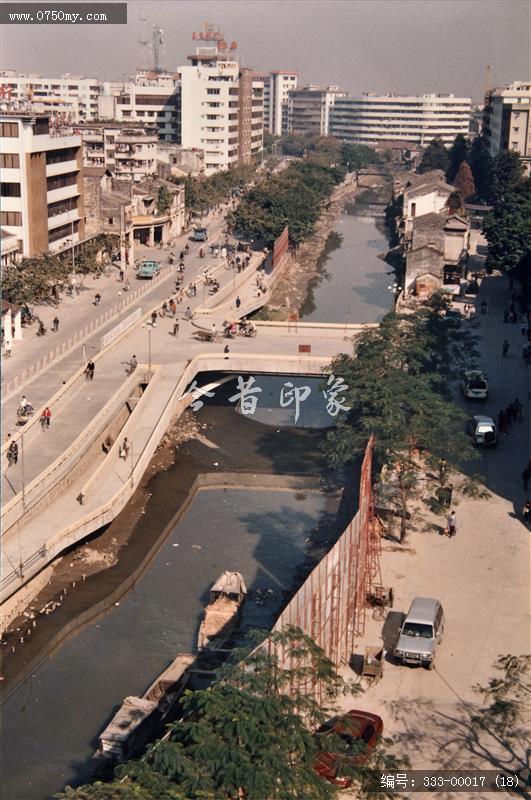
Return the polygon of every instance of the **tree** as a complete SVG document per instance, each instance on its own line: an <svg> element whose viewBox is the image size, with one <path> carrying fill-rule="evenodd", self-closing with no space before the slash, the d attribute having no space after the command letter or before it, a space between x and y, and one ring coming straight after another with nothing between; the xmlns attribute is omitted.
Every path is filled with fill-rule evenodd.
<svg viewBox="0 0 531 800"><path fill-rule="evenodd" d="M453 143L448 152L449 165L446 171L446 178L449 183L452 184L462 163L467 159L470 148L470 141L462 134L457 134Z"/></svg>
<svg viewBox="0 0 531 800"><path fill-rule="evenodd" d="M468 157L468 162L471 167L477 192L481 199L488 202L490 193L490 185L492 177L492 158L489 153L488 147L483 137L479 136L472 143Z"/></svg>
<svg viewBox="0 0 531 800"><path fill-rule="evenodd" d="M460 193L462 197L465 201L473 196L476 190L472 170L466 161L463 161L460 165L454 180L455 187Z"/></svg>
<svg viewBox="0 0 531 800"><path fill-rule="evenodd" d="M157 206L158 214L161 215L165 214L170 208L173 200L173 196L172 194L165 185L161 185L158 191L157 202Z"/></svg>
<svg viewBox="0 0 531 800"><path fill-rule="evenodd" d="M419 166L417 172L422 173L433 170L439 169L446 173L449 167L449 154L442 140L438 139L434 139L427 147L424 152Z"/></svg>
<svg viewBox="0 0 531 800"><path fill-rule="evenodd" d="M531 179L528 178L509 189L505 189L503 202L496 203L492 211L485 219L483 223L483 231L489 243L488 264L491 268L496 267L508 273L517 275L525 285L524 276L528 273L531 260Z"/></svg>
<svg viewBox="0 0 531 800"><path fill-rule="evenodd" d="M502 150L497 154L493 160L490 187L490 199L494 206L499 206L504 203L506 196L512 190L523 180L523 168L521 160L518 154L514 151L508 151Z"/></svg>
<svg viewBox="0 0 531 800"><path fill-rule="evenodd" d="M345 681L319 647L298 629L291 628L269 635L274 650L271 656L267 648L257 647L255 638L251 652L238 650L229 663L219 671L217 680L206 690L186 693L183 703L184 717L169 726L168 734L151 746L144 757L118 768L113 783L64 790L58 797L79 800L128 800L133 797L148 800L177 798L181 800L286 800L293 797L308 800L325 800L336 796L337 788L318 775L312 768L321 743L311 734L331 713L331 707L321 705L302 688L318 674L322 694L327 705L340 695L360 692L359 687ZM370 765L389 769L397 767L399 761L387 752L389 742L385 740L365 765L345 766L344 771L358 781L366 774ZM277 646L291 654L292 669L282 669L275 654ZM328 739L325 747L341 745Z"/></svg>
<svg viewBox="0 0 531 800"><path fill-rule="evenodd" d="M355 144L343 143L341 146L341 159L343 164L347 165L349 172L355 172L371 164L381 163L381 159L377 153L371 148L365 145L359 145Z"/></svg>
<svg viewBox="0 0 531 800"><path fill-rule="evenodd" d="M454 370L471 365L475 355L474 343L469 333L458 329L442 315L449 302L437 294L428 307L408 316L388 314L378 328L364 331L355 339L355 356L339 355L331 364L332 375L343 378L348 388L344 401L350 409L348 416L327 434L325 450L331 468L340 468L361 455L371 434L375 436L375 454L377 466L385 469L397 488L402 516L401 540L406 532L409 500L416 481L419 463L416 457L421 449L433 457L454 461L475 458L475 452L464 433L465 415L453 402L448 386Z"/></svg>

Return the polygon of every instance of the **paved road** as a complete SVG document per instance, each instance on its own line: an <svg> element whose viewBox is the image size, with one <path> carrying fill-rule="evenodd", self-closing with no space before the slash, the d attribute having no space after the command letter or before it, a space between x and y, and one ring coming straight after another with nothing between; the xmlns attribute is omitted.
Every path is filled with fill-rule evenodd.
<svg viewBox="0 0 531 800"><path fill-rule="evenodd" d="M482 472L491 498L478 501L459 497L455 503L459 524L457 536L451 539L426 529L419 519L404 548L384 543L382 558L383 584L394 588L395 604L387 623L390 628L400 612L406 612L414 596L431 596L441 599L446 615L445 637L437 655L436 668L433 672L385 663L383 680L353 704L382 715L387 735L396 741L397 751L410 756L413 768L495 769L510 765L511 757L494 737L471 729L471 710L482 701L471 688L476 684L485 685L493 675L492 664L500 654L522 654L530 651L529 618L529 531L522 523L521 512L526 497L520 475L529 458L528 371L521 357L522 337L518 325L503 324L503 311L508 299L508 280L498 275L484 280L477 303L488 297L488 317L479 316L480 366L489 377L490 395L483 412L494 415L517 396L525 405L525 418L502 437L498 447L482 454L481 460L470 465L467 473ZM356 651L362 653L364 645L381 643L382 625L369 617L366 634ZM501 343L506 337L511 346L507 359L501 357ZM477 798L483 794L455 794L460 798ZM477 404L467 405L476 414ZM435 521L443 527L446 521L440 518Z"/></svg>

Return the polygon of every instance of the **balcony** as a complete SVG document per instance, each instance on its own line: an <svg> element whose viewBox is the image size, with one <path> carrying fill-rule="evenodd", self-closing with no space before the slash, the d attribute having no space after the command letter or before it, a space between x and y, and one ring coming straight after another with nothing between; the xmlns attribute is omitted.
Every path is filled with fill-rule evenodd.
<svg viewBox="0 0 531 800"><path fill-rule="evenodd" d="M77 160L70 160L62 162L51 164L46 164L46 177L49 177L65 173L74 172L78 169Z"/></svg>
<svg viewBox="0 0 531 800"><path fill-rule="evenodd" d="M54 190L47 191L47 204L70 198L79 195L79 190L76 182L70 185L63 187L58 188Z"/></svg>

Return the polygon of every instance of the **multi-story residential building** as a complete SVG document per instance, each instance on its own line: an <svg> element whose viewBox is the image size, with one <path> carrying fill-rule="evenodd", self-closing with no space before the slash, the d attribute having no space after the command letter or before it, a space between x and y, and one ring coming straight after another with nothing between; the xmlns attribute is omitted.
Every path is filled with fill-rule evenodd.
<svg viewBox="0 0 531 800"><path fill-rule="evenodd" d="M263 82L263 91L264 109L263 113L264 121L263 126L265 132L278 136L288 133L288 108L289 92L295 90L298 84L298 73L294 71L273 71L268 73L255 73L255 78Z"/></svg>
<svg viewBox="0 0 531 800"><path fill-rule="evenodd" d="M257 158L262 150L263 108L263 83L253 78L252 69L241 69L236 58L236 42L228 46L219 30L205 24L205 30L193 36L197 43L195 54L189 56L190 64L179 68L181 79L181 144L185 147L197 147L205 150L205 173L209 174L232 167L239 163L247 163Z"/></svg>
<svg viewBox="0 0 531 800"><path fill-rule="evenodd" d="M336 99L331 115L330 133L342 140L356 143L377 144L381 141L404 141L422 147L426 146L435 138L441 139L446 145L450 145L458 134L468 135L471 115L471 99L444 95L428 94L417 96L383 95L365 94L361 97L345 97Z"/></svg>
<svg viewBox="0 0 531 800"><path fill-rule="evenodd" d="M288 91L287 128L289 133L313 133L324 136L330 135L330 112L336 101L340 98L347 97L346 92L341 92L337 86L331 86L324 88L313 86Z"/></svg>
<svg viewBox="0 0 531 800"><path fill-rule="evenodd" d="M485 107L483 131L488 143L490 153L493 157L501 150L515 150L521 157L527 175L531 175L531 82L515 82L507 86L495 89L489 96L488 101Z"/></svg>
<svg viewBox="0 0 531 800"><path fill-rule="evenodd" d="M158 136L156 127L145 127L140 125L112 123L102 125L93 123L79 126L74 130L81 133L83 145L83 164L87 167L93 167L104 166L110 170L116 179L132 180L137 182L157 173L157 150Z"/></svg>
<svg viewBox="0 0 531 800"><path fill-rule="evenodd" d="M146 70L138 72L133 79L122 84L109 84L99 102L99 116L103 119L112 119L128 122L144 122L157 127L158 136L161 141L180 143L181 116L180 109L180 86L178 73L162 73Z"/></svg>
<svg viewBox="0 0 531 800"><path fill-rule="evenodd" d="M57 113L68 116L66 121L70 124L98 117L98 100L104 89L104 84L97 79L66 74L58 78L45 78L36 74L19 74L12 70L5 70L0 73L0 95L12 102L32 102L34 112Z"/></svg>
<svg viewBox="0 0 531 800"><path fill-rule="evenodd" d="M49 116L22 112L0 113L1 226L16 236L20 243L19 251L25 256L36 256L47 251L56 252L65 246L80 241L84 236L84 215L81 137L66 130L50 133Z"/></svg>

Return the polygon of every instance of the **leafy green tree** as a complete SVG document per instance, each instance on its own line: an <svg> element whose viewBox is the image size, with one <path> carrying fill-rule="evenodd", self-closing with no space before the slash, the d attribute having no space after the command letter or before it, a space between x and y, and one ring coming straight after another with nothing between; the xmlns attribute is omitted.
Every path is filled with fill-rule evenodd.
<svg viewBox="0 0 531 800"><path fill-rule="evenodd" d="M375 436L375 453L377 465L385 470L397 488L402 519L401 540L406 533L409 501L414 488L419 467L417 456L421 449L433 458L444 458L450 461L465 460L475 457L475 452L464 432L465 415L453 402L448 386L452 371L472 363L476 352L470 334L458 329L442 315L449 302L440 296L436 296L428 307L407 316L388 314L378 328L364 331L355 339L355 356L339 355L330 366L334 376L343 378L348 387L345 397L346 404L351 409L347 417L328 433L325 449L331 468L340 468L361 455L371 434Z"/></svg>
<svg viewBox="0 0 531 800"><path fill-rule="evenodd" d="M342 163L348 166L349 172L355 172L371 164L381 163L381 158L373 149L365 145L343 143L341 146L341 157Z"/></svg>
<svg viewBox="0 0 531 800"><path fill-rule="evenodd" d="M150 747L144 758L119 767L111 783L66 790L57 797L72 800L156 800L175 798L179 800L284 800L299 798L306 800L325 800L337 796L337 787L320 777L312 768L321 744L311 733L331 714L331 706L337 697L360 691L359 687L343 680L321 649L298 629L292 628L271 634L272 655L265 646L236 652L230 663L219 671L217 680L206 690L185 693L183 718L169 726L167 735ZM386 739L364 765L344 765L343 772L359 782L371 766L392 769L400 763L389 751L390 742ZM325 705L321 705L305 689L317 676ZM275 654L277 646L291 655L292 669L282 669ZM340 748L339 736L335 740L327 738L326 747Z"/></svg>
<svg viewBox="0 0 531 800"><path fill-rule="evenodd" d="M497 154L493 160L490 184L490 201L497 207L504 203L507 195L523 180L523 168L521 160L518 154L514 151L508 151L502 150Z"/></svg>
<svg viewBox="0 0 531 800"><path fill-rule="evenodd" d="M165 214L170 208L173 200L172 194L164 184L159 187L157 198L157 206L158 214L161 215Z"/></svg>
<svg viewBox="0 0 531 800"><path fill-rule="evenodd" d="M529 178L505 190L503 202L497 203L490 214L486 217L483 223L483 231L489 243L488 264L491 268L495 267L515 275L523 280L529 272L529 267L531 259L531 180Z"/></svg>
<svg viewBox="0 0 531 800"><path fill-rule="evenodd" d="M452 184L463 161L466 161L470 150L470 141L462 134L457 134L453 143L448 152L449 165L446 171L446 178L449 183Z"/></svg>
<svg viewBox="0 0 531 800"><path fill-rule="evenodd" d="M450 165L449 154L442 140L438 139L434 139L424 151L420 164L416 172L422 173L437 169L442 169L446 174Z"/></svg>
<svg viewBox="0 0 531 800"><path fill-rule="evenodd" d="M477 193L481 199L488 202L490 195L490 185L492 177L492 158L490 155L487 144L482 136L473 140L468 156L468 162L472 170Z"/></svg>
<svg viewBox="0 0 531 800"><path fill-rule="evenodd" d="M465 201L474 196L476 190L472 171L469 165L466 161L463 161L460 166L454 179L455 188L459 191L462 197Z"/></svg>

